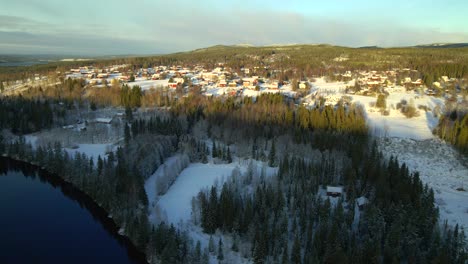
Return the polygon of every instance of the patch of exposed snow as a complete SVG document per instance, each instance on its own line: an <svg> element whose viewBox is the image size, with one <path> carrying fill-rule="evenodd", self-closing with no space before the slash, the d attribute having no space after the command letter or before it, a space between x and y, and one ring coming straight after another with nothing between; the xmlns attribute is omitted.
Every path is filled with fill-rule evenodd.
<svg viewBox="0 0 468 264"><path fill-rule="evenodd" d="M112 118L96 118L95 121L99 123L110 123L112 120Z"/></svg>
<svg viewBox="0 0 468 264"><path fill-rule="evenodd" d="M112 144L79 144L78 143L77 148L64 148L68 153L69 155L74 156L78 153L83 153L88 157L92 157L95 163L96 163L97 159L100 154L101 158L105 157L106 153L112 150L113 146Z"/></svg>
<svg viewBox="0 0 468 264"><path fill-rule="evenodd" d="M136 82L130 82L127 84L131 87L138 86L140 86L143 91L148 90L152 88L167 87L169 82L169 80L168 79L164 80L148 80L144 78L138 78L134 81Z"/></svg>
<svg viewBox="0 0 468 264"><path fill-rule="evenodd" d="M434 189L436 203L440 211L441 220L448 220L449 224L455 225L457 223L463 225L466 231L468 228L468 168L460 162L460 154L452 147L446 143L438 139L433 139L421 141L399 138L383 138L378 141L381 150L386 157L397 156L400 163L405 163L411 171L419 171L421 180L430 187ZM461 187L465 191L460 190Z"/></svg>
<svg viewBox="0 0 468 264"><path fill-rule="evenodd" d="M145 181L144 187L148 198L148 202L150 210L149 219L152 223L156 223L161 219L156 219L159 217L158 214L159 207L156 207L159 198L157 194L156 185L158 178L163 176L165 167L173 167L172 165L176 163L180 159L181 155L177 153L177 155L171 157L165 160L165 162L159 166L157 170Z"/></svg>
<svg viewBox="0 0 468 264"><path fill-rule="evenodd" d="M169 222L176 224L182 221L189 221L190 219L192 209L191 204L192 198L197 195L200 190L214 185L217 180L221 185L226 178L230 176L236 165L234 164L219 164L221 165L209 164L195 163L189 165L179 176L166 194L161 197L158 203L161 209L166 212Z"/></svg>
<svg viewBox="0 0 468 264"><path fill-rule="evenodd" d="M31 144L32 148L34 149L38 148L37 147L38 136L34 135L26 135L24 136L26 143Z"/></svg>

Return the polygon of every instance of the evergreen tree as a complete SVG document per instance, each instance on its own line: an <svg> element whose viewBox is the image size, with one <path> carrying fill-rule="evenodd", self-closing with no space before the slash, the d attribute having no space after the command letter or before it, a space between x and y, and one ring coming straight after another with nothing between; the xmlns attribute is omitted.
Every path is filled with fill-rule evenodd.
<svg viewBox="0 0 468 264"><path fill-rule="evenodd" d="M202 160L200 161L204 164L207 164L208 162L208 158L206 152L203 152L202 155Z"/></svg>
<svg viewBox="0 0 468 264"><path fill-rule="evenodd" d="M125 111L125 116L128 122L129 120L129 122L133 121L133 112L131 107L130 106L126 106Z"/></svg>
<svg viewBox="0 0 468 264"><path fill-rule="evenodd" d="M294 240L291 256L291 263L297 264L301 264L302 263L301 252L301 246L297 234Z"/></svg>
<svg viewBox="0 0 468 264"><path fill-rule="evenodd" d="M377 98L376 105L376 107L384 109L386 108L386 99L384 94L379 94Z"/></svg>
<svg viewBox="0 0 468 264"><path fill-rule="evenodd" d="M228 163L232 163L232 158L230 150L230 147L228 147L227 152L227 161Z"/></svg>
<svg viewBox="0 0 468 264"><path fill-rule="evenodd" d="M125 124L124 135L125 144L128 145L131 139L131 137L130 128L128 124Z"/></svg>
<svg viewBox="0 0 468 264"><path fill-rule="evenodd" d="M216 143L213 139L212 146L212 157L214 158L218 156L218 151L216 145Z"/></svg>
<svg viewBox="0 0 468 264"><path fill-rule="evenodd" d="M194 250L194 255L193 257L194 263L201 263L202 260L201 245L200 241L198 240L196 244L196 246Z"/></svg>
<svg viewBox="0 0 468 264"><path fill-rule="evenodd" d="M223 243L221 238L219 239L218 248L218 252L217 259L220 261L224 260L223 247Z"/></svg>
<svg viewBox="0 0 468 264"><path fill-rule="evenodd" d="M214 253L215 251L215 246L214 241L212 236L210 236L208 247L210 253Z"/></svg>
<svg viewBox="0 0 468 264"><path fill-rule="evenodd" d="M238 240L238 239L237 235L234 235L233 240L233 242L231 248L232 251L237 252L239 251Z"/></svg>
<svg viewBox="0 0 468 264"><path fill-rule="evenodd" d="M276 165L276 154L275 141L273 138L272 143L272 144L269 154L269 161L268 165L271 167L277 166Z"/></svg>
<svg viewBox="0 0 468 264"><path fill-rule="evenodd" d="M205 230L204 231L210 234L214 233L217 227L219 222L218 215L218 203L217 190L215 186L212 186L209 199L206 216Z"/></svg>
<svg viewBox="0 0 468 264"><path fill-rule="evenodd" d="M266 245L267 241L264 240L263 233L258 230L257 231L254 240L253 256L253 260L255 264L261 264L265 263L265 257L267 256L267 252Z"/></svg>
<svg viewBox="0 0 468 264"><path fill-rule="evenodd" d="M99 177L102 173L103 168L104 164L104 163L100 155L98 155L97 166L97 174Z"/></svg>
<svg viewBox="0 0 468 264"><path fill-rule="evenodd" d="M286 244L283 249L282 258L282 259L281 263L284 264L289 264L290 262L289 257L287 244Z"/></svg>
<svg viewBox="0 0 468 264"><path fill-rule="evenodd" d="M178 258L178 252L177 245L175 239L176 238L170 237L167 239L169 240L165 246L162 252L161 257L161 263L165 263L169 264L172 263L176 263Z"/></svg>
<svg viewBox="0 0 468 264"><path fill-rule="evenodd" d="M207 251L205 250L202 256L202 260L201 263L204 264L209 264L209 255Z"/></svg>
<svg viewBox="0 0 468 264"><path fill-rule="evenodd" d="M4 138L2 134L0 134L0 154L3 154L5 150ZM37 159L41 160L43 158L41 157ZM38 155L41 152L37 152Z"/></svg>
<svg viewBox="0 0 468 264"><path fill-rule="evenodd" d="M254 137L253 143L252 141L251 157L252 159L256 159L257 155L256 139Z"/></svg>

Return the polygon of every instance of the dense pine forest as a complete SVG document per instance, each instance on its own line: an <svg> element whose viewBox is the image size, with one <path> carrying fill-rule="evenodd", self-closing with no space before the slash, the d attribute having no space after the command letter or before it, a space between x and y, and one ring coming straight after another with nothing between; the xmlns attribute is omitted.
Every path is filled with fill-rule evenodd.
<svg viewBox="0 0 468 264"><path fill-rule="evenodd" d="M468 115L466 109L461 108L459 109L454 109L451 111L447 111L445 115L441 117L438 127L436 131L439 137L449 142L460 150L461 153L468 155Z"/></svg>
<svg viewBox="0 0 468 264"><path fill-rule="evenodd" d="M251 191L246 187L251 185L254 177L248 173L239 178L233 178L219 189L213 187L209 190L200 192L197 199L200 205L198 213L204 232L211 233L220 230L233 236L234 240L233 250L239 250L239 245L249 244L251 251L246 254L253 259L254 263L399 263L403 262L420 263L465 263L467 256L464 232L457 227L453 230L437 222L438 212L434 205L434 192L422 184L417 173L411 175L404 164L400 165L395 158L385 163L376 149L363 149L366 161L350 165L341 177L330 177L333 173L327 164L332 161L308 162L303 159L285 157L280 164L279 174L272 178L260 179ZM324 183L346 183L347 197L331 201L323 195ZM369 200L369 205L360 212L355 198L365 195Z"/></svg>
<svg viewBox="0 0 468 264"><path fill-rule="evenodd" d="M60 107L56 108L52 107L48 101L42 102L38 100L31 101L20 97L21 98L0 98L0 129L11 129L12 133L25 134L35 132L44 129L52 127L54 123L54 114L58 117L64 113Z"/></svg>
<svg viewBox="0 0 468 264"><path fill-rule="evenodd" d="M0 138L0 152L12 157L35 163L71 182L89 195L106 210L151 263L208 263L209 256L216 255L218 261L227 263L224 241L210 241L209 249L205 250L185 233L165 222L152 226L148 220L148 200L143 186L145 179L163 163L164 159L176 153L185 154L191 162L206 163L210 156L231 164L234 155L264 162L271 166L279 166L278 174L271 176L256 173L250 168L245 174L234 173L225 184L201 191L196 198L196 205L193 209L194 221L208 234L219 232L232 239L231 250L257 263L466 263L468 255L464 230L438 222L438 211L434 204L434 192L428 187L423 185L417 173L410 173L405 164L398 161L397 157L385 160L368 134L364 114L360 107L343 103L335 107L325 106L309 109L297 107L280 95L263 95L255 99L213 99L195 95L176 100L167 98L161 102L169 103L170 108L158 110L149 116L132 115L131 107L138 107L139 90L123 90L122 95L128 97L119 101L128 108L123 143L104 157L99 156L96 160L81 154L72 157L58 144L32 148L22 136L13 142ZM61 116L67 114L68 109L58 102L44 98L40 101L21 99L3 99L2 104L2 127L18 134L31 132L57 125ZM324 191L327 185L344 186L344 194L339 198L328 199ZM49 114L39 117L30 110L41 106ZM19 107L26 114L19 120L13 119L13 114ZM356 202L363 199L368 201L361 209ZM170 184L173 178L168 178L166 183Z"/></svg>

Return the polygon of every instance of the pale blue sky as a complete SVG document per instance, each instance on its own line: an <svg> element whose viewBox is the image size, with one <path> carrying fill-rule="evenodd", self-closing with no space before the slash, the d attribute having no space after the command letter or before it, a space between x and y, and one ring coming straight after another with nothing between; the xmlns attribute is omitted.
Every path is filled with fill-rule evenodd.
<svg viewBox="0 0 468 264"><path fill-rule="evenodd" d="M0 54L7 53L33 54L38 53L94 55L125 54L150 54L174 52L194 49L219 44L232 44L247 43L258 45L302 43L325 43L354 47L359 46L376 45L385 47L423 44L441 42L468 42L468 1L439 0L431 1L420 1L400 0L386 1L342 0L301 1L251 0L230 1L224 0L192 1L174 0L170 1L148 0L98 0L0 0Z"/></svg>

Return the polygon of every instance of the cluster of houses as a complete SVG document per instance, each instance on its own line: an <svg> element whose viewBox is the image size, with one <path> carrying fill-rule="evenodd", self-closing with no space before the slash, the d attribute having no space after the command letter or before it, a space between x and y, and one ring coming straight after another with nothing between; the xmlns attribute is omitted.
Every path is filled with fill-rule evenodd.
<svg viewBox="0 0 468 264"><path fill-rule="evenodd" d="M401 85L407 88L418 88L423 86L424 84L423 80L419 78L414 80L408 76L411 72L415 72L414 70L406 69L393 69L395 70L383 71L379 72L375 71L358 71L356 81L358 85L365 88L370 89L381 87L387 87L394 86L399 81ZM347 72L342 76L351 76L351 72Z"/></svg>
<svg viewBox="0 0 468 264"><path fill-rule="evenodd" d="M278 91L283 87L289 87L292 85L288 81L280 82L279 80L264 78L249 74L253 71L247 68L242 68L240 75L220 64L216 68L208 70L198 64L190 68L179 66L159 66L148 68L142 68L135 70L130 69L130 65L114 65L103 68L98 68L91 66L87 66L71 69L65 73L65 78L77 78L84 79L87 84L97 86L110 84L113 80L117 80L122 83L129 83L129 85L140 85L143 81L148 87L156 88L161 86L174 89L191 85L200 87L203 92L208 96L212 95L208 90L211 88L223 88L223 94L230 96L234 96L242 94L246 90L257 91L261 90ZM297 85L299 89L305 89L308 87L307 82L301 82Z"/></svg>
<svg viewBox="0 0 468 264"><path fill-rule="evenodd" d="M191 67L173 66L167 66L163 65L146 68L135 69L130 65L123 64L99 68L88 66L71 69L65 73L66 78L82 78L90 85L107 85L115 79L122 83L129 83L129 85L141 85L143 81L147 85L143 89L156 88L160 87L172 89L182 88L190 86L199 86L206 96L221 95L231 96L252 95L256 93L248 91L282 92L291 97L296 95L291 91L292 84L288 82L254 75L255 69L244 68L238 73L220 63L212 69L207 69L199 64ZM347 89L349 93L365 93L376 89L405 87L407 89L417 89L425 87L423 80L414 77L419 76L417 71L409 69L395 69L384 71L347 71L340 75L345 80L355 80L355 84L360 86L360 92L353 89ZM436 95L435 89L441 89L454 80L444 76L438 81L433 83L432 87L426 87L426 95ZM311 87L310 83L304 81L294 85L300 90Z"/></svg>
<svg viewBox="0 0 468 264"><path fill-rule="evenodd" d="M361 89L360 93L364 93L381 88L391 88L396 89L399 87L403 87L407 90L411 90L425 88L425 93L428 95L437 95L436 90L448 92L447 87L456 84L459 80L455 78L450 78L447 76L443 76L438 80L433 82L431 85L427 86L421 78L417 78L419 75L418 71L406 68L402 69L396 69L385 71L358 71L354 72L348 71L340 75L343 80L350 80L355 79L356 83ZM347 91L352 94L356 93L355 89Z"/></svg>
<svg viewBox="0 0 468 264"><path fill-rule="evenodd" d="M113 79L117 79L121 81L129 81L129 75L132 72L127 72L127 74L121 72L122 69L129 66L125 64L120 65L114 65L107 67L103 68L99 68L92 66L85 66L77 68L73 68L64 73L66 78L79 79L84 79L87 83L92 84L102 84L104 80Z"/></svg>

